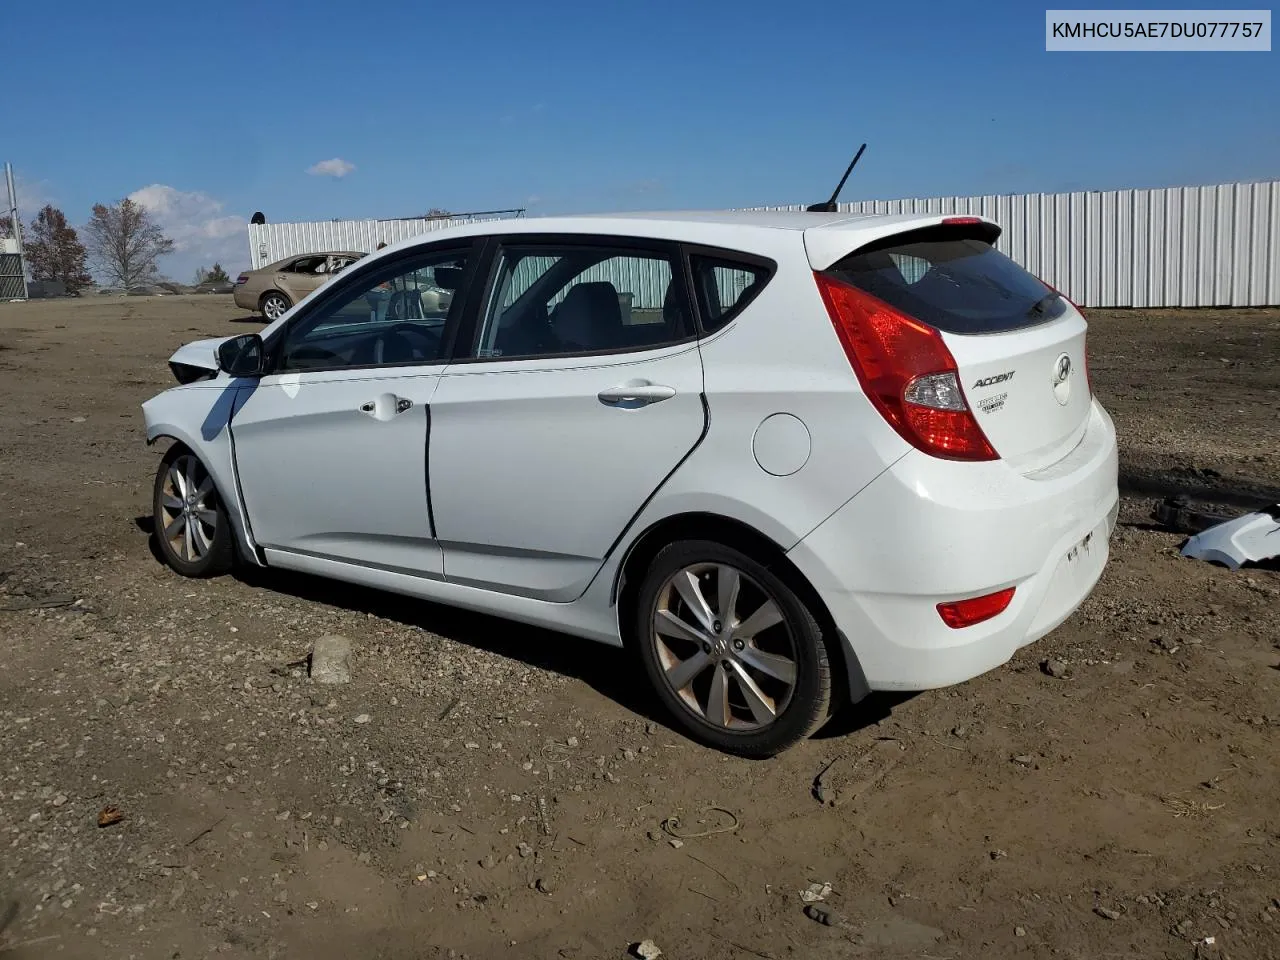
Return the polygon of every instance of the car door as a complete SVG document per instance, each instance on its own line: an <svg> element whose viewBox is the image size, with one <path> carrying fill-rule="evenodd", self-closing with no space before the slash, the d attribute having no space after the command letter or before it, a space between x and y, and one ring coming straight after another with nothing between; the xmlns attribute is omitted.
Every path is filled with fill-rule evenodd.
<svg viewBox="0 0 1280 960"><path fill-rule="evenodd" d="M431 423L430 404L446 362L446 343L466 300L472 256L469 247L432 247L426 252L410 252L365 270L354 269L291 321L267 346L272 371L240 391L231 424L238 478L252 533L271 561L288 567L291 558L316 557L437 577L442 574L442 554L433 529L426 474L427 441ZM384 307L387 286L425 278L458 290L456 311L447 316L409 318L388 314Z"/></svg>
<svg viewBox="0 0 1280 960"><path fill-rule="evenodd" d="M319 287L327 277L326 273L322 272L327 259L323 255L301 257L284 266L276 275L276 287L289 296L293 303L299 302Z"/></svg>
<svg viewBox="0 0 1280 960"><path fill-rule="evenodd" d="M469 341L472 355L447 369L432 400L431 489L438 537L443 547L447 580L550 601L571 601L583 592L632 518L703 436L702 369L677 249L657 242L635 243L614 238L510 238L500 244L488 274L494 279Z"/></svg>

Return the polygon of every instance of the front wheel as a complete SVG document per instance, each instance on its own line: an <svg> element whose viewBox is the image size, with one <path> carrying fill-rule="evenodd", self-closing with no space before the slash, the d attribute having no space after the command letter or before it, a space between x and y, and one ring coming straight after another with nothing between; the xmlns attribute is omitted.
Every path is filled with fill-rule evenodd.
<svg viewBox="0 0 1280 960"><path fill-rule="evenodd" d="M212 477L198 458L183 446L175 444L162 459L155 478L153 510L155 536L164 559L172 569L186 577L209 577L222 574L231 569L233 561L233 541L229 521Z"/></svg>
<svg viewBox="0 0 1280 960"><path fill-rule="evenodd" d="M712 541L680 541L665 548L653 560L639 591L635 640L642 664L660 698L685 730L702 743L740 756L771 757L816 731L827 718L831 702L831 681L827 650L819 623L804 602L786 582L772 570L738 550Z"/></svg>

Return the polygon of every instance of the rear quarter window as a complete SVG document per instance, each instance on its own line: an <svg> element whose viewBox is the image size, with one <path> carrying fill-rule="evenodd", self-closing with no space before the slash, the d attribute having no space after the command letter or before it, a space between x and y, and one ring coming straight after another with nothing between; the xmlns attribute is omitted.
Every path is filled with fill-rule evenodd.
<svg viewBox="0 0 1280 960"><path fill-rule="evenodd" d="M900 235L858 250L829 269L829 274L874 296L906 314L943 332L974 335L1008 332L1057 319L1068 310L1065 299L984 240L929 230Z"/></svg>
<svg viewBox="0 0 1280 960"><path fill-rule="evenodd" d="M752 262L730 258L694 254L690 258L703 331L710 333L722 328L739 315L770 279L772 270L762 262Z"/></svg>

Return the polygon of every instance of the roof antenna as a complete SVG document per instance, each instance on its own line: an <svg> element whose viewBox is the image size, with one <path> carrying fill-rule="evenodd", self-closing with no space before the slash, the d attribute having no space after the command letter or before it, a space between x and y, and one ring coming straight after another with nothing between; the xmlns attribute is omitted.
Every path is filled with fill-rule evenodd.
<svg viewBox="0 0 1280 960"><path fill-rule="evenodd" d="M858 150L828 201L810 205L806 207L806 212L817 212L832 213L837 212L837 199L843 187L854 167L866 149L867 144L863 143Z"/></svg>

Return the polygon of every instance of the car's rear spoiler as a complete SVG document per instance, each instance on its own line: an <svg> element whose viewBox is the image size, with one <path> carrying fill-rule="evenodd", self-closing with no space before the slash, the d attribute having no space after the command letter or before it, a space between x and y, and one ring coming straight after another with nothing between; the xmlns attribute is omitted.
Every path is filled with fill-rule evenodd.
<svg viewBox="0 0 1280 960"><path fill-rule="evenodd" d="M901 234L932 227L953 226L972 236L993 244L1002 231L995 222L981 216L948 214L909 215L886 216L852 216L847 220L836 221L808 228L804 232L804 241L811 268L818 271L825 270L855 251L877 241Z"/></svg>

